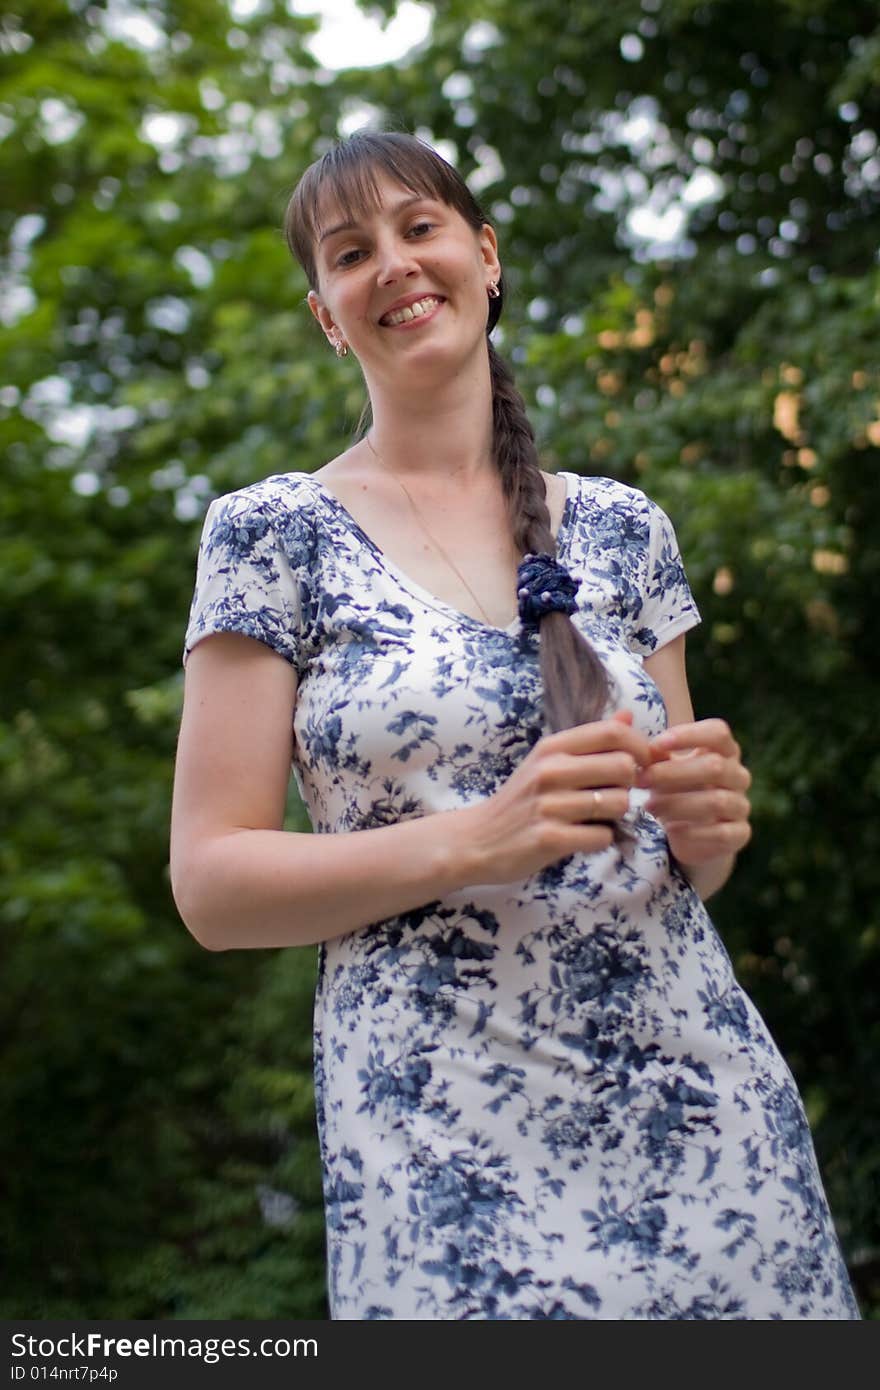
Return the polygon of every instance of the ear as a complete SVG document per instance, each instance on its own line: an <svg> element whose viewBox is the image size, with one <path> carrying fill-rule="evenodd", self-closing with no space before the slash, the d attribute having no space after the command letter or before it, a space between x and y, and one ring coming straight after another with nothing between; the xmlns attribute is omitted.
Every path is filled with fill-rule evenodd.
<svg viewBox="0 0 880 1390"><path fill-rule="evenodd" d="M501 275L501 265L498 253L498 245L496 233L490 224L484 222L479 234L479 242L481 254L486 271L487 283L491 281L498 281Z"/></svg>
<svg viewBox="0 0 880 1390"><path fill-rule="evenodd" d="M309 308L323 330L329 342L334 348L343 341L342 336L334 322L332 316L316 291L310 290L307 297Z"/></svg>

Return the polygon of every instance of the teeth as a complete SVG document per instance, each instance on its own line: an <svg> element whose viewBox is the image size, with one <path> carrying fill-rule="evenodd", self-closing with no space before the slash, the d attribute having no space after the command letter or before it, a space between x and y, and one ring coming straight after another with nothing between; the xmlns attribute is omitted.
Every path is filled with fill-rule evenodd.
<svg viewBox="0 0 880 1390"><path fill-rule="evenodd" d="M381 321L384 325L394 326L424 315L436 306L440 301L436 296L428 296L410 305L384 315Z"/></svg>

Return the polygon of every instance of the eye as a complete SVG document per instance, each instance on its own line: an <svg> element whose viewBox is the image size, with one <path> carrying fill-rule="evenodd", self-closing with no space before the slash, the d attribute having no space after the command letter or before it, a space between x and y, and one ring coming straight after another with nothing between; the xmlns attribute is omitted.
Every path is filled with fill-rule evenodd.
<svg viewBox="0 0 880 1390"><path fill-rule="evenodd" d="M410 228L408 235L420 237L435 229L435 224L427 220L420 220Z"/></svg>
<svg viewBox="0 0 880 1390"><path fill-rule="evenodd" d="M363 252L359 249L349 249L339 254L336 258L334 264L339 268L346 268L357 263L357 259Z"/></svg>

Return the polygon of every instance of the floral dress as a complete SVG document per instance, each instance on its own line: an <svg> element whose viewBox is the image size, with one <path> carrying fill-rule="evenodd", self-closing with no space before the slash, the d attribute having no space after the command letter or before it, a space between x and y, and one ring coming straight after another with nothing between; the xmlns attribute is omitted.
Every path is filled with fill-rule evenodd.
<svg viewBox="0 0 880 1390"><path fill-rule="evenodd" d="M520 882L467 888L322 944L314 1023L317 1112L324 1176L330 1310L335 1319L843 1319L858 1318L795 1083L759 1014L734 977L729 958L698 896L669 855L664 830L633 792L625 837L606 852L570 857ZM537 637L515 621L505 628L488 626L438 600L387 559L335 497L310 475L289 472L215 500L206 518L186 647L214 632L242 632L274 648L298 672L293 770L316 834L357 831L472 804L500 788L543 732ZM631 709L636 727L651 736L665 727L665 705L642 660L699 621L668 517L642 493L614 480L565 475L567 498L558 536L559 557L581 581L577 621L607 665L614 708Z"/></svg>

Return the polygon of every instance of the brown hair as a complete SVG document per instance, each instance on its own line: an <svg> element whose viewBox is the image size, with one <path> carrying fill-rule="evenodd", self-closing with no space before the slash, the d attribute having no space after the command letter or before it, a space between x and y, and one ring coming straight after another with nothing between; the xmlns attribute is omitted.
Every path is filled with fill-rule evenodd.
<svg viewBox="0 0 880 1390"><path fill-rule="evenodd" d="M322 195L329 189L334 204L348 221L362 217L378 203L376 173L384 172L405 188L451 205L476 232L488 221L460 174L429 146L414 136L397 132L359 132L331 148L305 171L289 200L283 227L290 250L304 269L311 288L318 289L314 250L319 237ZM532 426L509 367L488 341L493 400L493 452L509 507L514 542L519 552L555 555L556 550ZM547 725L552 732L600 717L608 700L609 679L595 652L566 614L552 611L540 620L540 660ZM503 304L503 278L498 299L488 299L487 334L495 327Z"/></svg>

